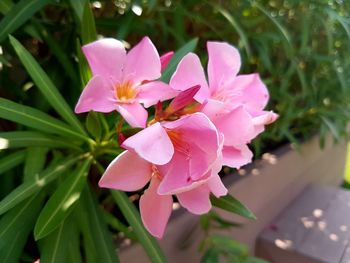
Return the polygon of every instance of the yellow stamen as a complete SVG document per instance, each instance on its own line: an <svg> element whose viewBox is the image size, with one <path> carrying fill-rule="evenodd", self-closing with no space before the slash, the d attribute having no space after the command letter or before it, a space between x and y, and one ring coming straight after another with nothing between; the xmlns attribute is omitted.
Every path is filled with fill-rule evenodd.
<svg viewBox="0 0 350 263"><path fill-rule="evenodd" d="M117 84L115 87L115 95L117 99L121 102L128 102L128 101L133 99L136 97L137 93L133 85L130 81L127 81L120 84Z"/></svg>
<svg viewBox="0 0 350 263"><path fill-rule="evenodd" d="M189 147L188 143L185 142L182 135L180 131L166 129L168 135L173 144L174 148L178 151L184 153L182 154L188 155L189 153Z"/></svg>

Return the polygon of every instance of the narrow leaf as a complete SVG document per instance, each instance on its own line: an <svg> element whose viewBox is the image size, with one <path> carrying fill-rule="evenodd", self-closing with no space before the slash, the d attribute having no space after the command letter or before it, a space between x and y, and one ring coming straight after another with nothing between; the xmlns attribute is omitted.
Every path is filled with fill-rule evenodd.
<svg viewBox="0 0 350 263"><path fill-rule="evenodd" d="M34 180L43 169L45 164L47 152L48 152L48 148L44 147L31 147L27 149L27 151L26 158L24 168L24 173L23 180L26 181Z"/></svg>
<svg viewBox="0 0 350 263"><path fill-rule="evenodd" d="M102 132L101 127L100 120L96 112L92 111L90 111L87 116L86 121L86 127L88 131L94 138L99 139L101 138L101 134Z"/></svg>
<svg viewBox="0 0 350 263"><path fill-rule="evenodd" d="M166 259L156 239L151 236L144 227L141 221L140 215L134 205L130 202L125 193L120 191L112 190L111 192L114 199L116 203L122 212L124 216L130 225L134 230L137 237L142 246L143 246L151 261L155 263L162 262L166 262Z"/></svg>
<svg viewBox="0 0 350 263"><path fill-rule="evenodd" d="M90 1L86 1L85 4L83 14L82 22L81 27L81 31L82 43L85 44L89 43L96 40L97 38L96 28L95 23L94 17L90 6Z"/></svg>
<svg viewBox="0 0 350 263"><path fill-rule="evenodd" d="M71 219L73 224L73 227L71 227L71 232L69 240L68 239L69 243L67 254L68 258L66 262L79 263L83 263L82 258L81 251L81 247L80 243L81 238L79 230L79 228L76 221L76 217L72 214L73 218ZM86 261L83 262L87 263ZM66 218L65 222L67 220Z"/></svg>
<svg viewBox="0 0 350 263"><path fill-rule="evenodd" d="M73 130L68 126L64 123L50 116L45 113L33 108L19 104L3 98L0 98L0 118L2 118L40 130L45 132L64 135L82 140L82 139L87 140L87 137L80 133Z"/></svg>
<svg viewBox="0 0 350 263"><path fill-rule="evenodd" d="M86 210L85 209L84 205L86 205L83 199L83 197L82 196L80 200L79 200L77 205L73 212L76 218L77 225L79 226L79 231L81 232L82 236L84 255L85 260L86 258L86 263L93 263L97 262L97 254L94 236L91 234L90 229L90 224L92 224L88 214ZM86 192L86 189L82 190Z"/></svg>
<svg viewBox="0 0 350 263"><path fill-rule="evenodd" d="M78 61L79 68L79 72L81 84L81 89L83 89L91 78L92 75L87 61L82 52L81 48L81 44L79 39L77 39L76 44L76 49Z"/></svg>
<svg viewBox="0 0 350 263"><path fill-rule="evenodd" d="M36 219L41 207L43 199L43 195L38 194L33 196L25 202L18 205L3 217L1 218L0 225L0 262L9 262L7 263L15 262L13 263L19 262L20 257L23 249L27 241L27 239L34 225Z"/></svg>
<svg viewBox="0 0 350 263"><path fill-rule="evenodd" d="M30 1L26 0L22 0L9 10L9 11L1 21L0 24L1 31L0 32L0 42L4 40L7 36L13 32L26 22L29 19L38 11L51 2L51 0L32 0Z"/></svg>
<svg viewBox="0 0 350 263"><path fill-rule="evenodd" d="M93 249L94 249L97 256L97 261L107 263L112 263L119 262L116 252L116 248L113 244L111 235L108 230L100 209L97 202L96 198L88 187L86 187L83 192L81 199L80 216L88 219L88 224L89 226L88 233L84 233L86 238L86 235L91 235L94 245Z"/></svg>
<svg viewBox="0 0 350 263"><path fill-rule="evenodd" d="M223 16L236 31L238 34L243 44L245 49L249 59L252 55L251 49L249 43L248 38L243 29L233 15L232 15L223 8L222 8L218 5L213 4L214 8Z"/></svg>
<svg viewBox="0 0 350 263"><path fill-rule="evenodd" d="M57 228L71 212L74 206L79 199L82 190L85 185L86 180L89 170L91 162L91 158L88 158L67 178L63 182L51 197L46 204L42 210L36 223L34 230L34 235L36 240L43 238Z"/></svg>
<svg viewBox="0 0 350 263"><path fill-rule="evenodd" d="M57 112L57 113L61 115L63 119L67 121L72 127L76 131L82 134L85 134L85 132L77 118L73 113L71 109L67 103L57 89L51 80L30 53L24 48L20 42L11 36L10 37L10 41L16 52L19 58L36 85L38 87L42 94Z"/></svg>
<svg viewBox="0 0 350 263"><path fill-rule="evenodd" d="M24 200L28 198L45 187L48 184L57 178L60 174L64 172L81 158L81 156L74 158L68 158L58 163L54 167L50 167L43 171L36 180L25 182L16 188L9 194L5 198L0 201L0 215L6 212Z"/></svg>
<svg viewBox="0 0 350 263"><path fill-rule="evenodd" d="M57 137L38 132L26 131L15 131L13 132L6 132L0 133L0 149L16 148L38 146L42 147L59 148L67 148L74 149L81 152L81 147L80 147L72 141L65 141L64 139Z"/></svg>
<svg viewBox="0 0 350 263"><path fill-rule="evenodd" d="M194 51L196 47L198 42L198 38L195 38L191 40L178 50L175 53L172 57L170 61L165 69L162 74L161 80L168 83L178 64L183 57L188 53Z"/></svg>
<svg viewBox="0 0 350 263"><path fill-rule="evenodd" d="M255 215L246 207L236 199L230 195L228 193L228 195L218 198L212 195L210 198L212 205L222 209L242 216L249 219L256 219Z"/></svg>
<svg viewBox="0 0 350 263"><path fill-rule="evenodd" d="M69 217L61 223L55 230L46 237L39 242L40 252L40 262L47 263L45 262L56 263L63 263L67 262L68 257L67 252L71 244L72 239L74 240L77 233L74 228L74 224L71 217Z"/></svg>
<svg viewBox="0 0 350 263"><path fill-rule="evenodd" d="M1 174L15 167L20 164L24 161L26 155L25 151L19 151L8 155L0 160L0 174ZM0 141L1 139L1 134L0 136Z"/></svg>
<svg viewBox="0 0 350 263"><path fill-rule="evenodd" d="M87 0L83 0L77 1L75 0L71 0L69 1L76 15L81 22L83 18L83 15L85 3L87 2Z"/></svg>

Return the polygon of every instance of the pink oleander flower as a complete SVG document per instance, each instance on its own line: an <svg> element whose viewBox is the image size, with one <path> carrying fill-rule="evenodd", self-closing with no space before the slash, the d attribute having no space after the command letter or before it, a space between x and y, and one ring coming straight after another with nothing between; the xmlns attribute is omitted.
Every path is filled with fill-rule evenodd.
<svg viewBox="0 0 350 263"><path fill-rule="evenodd" d="M238 50L229 44L220 42L207 42L207 46L209 59L207 68L208 74L208 82L207 82L203 68L197 55L190 53L183 57L178 66L170 81L170 86L176 90L183 91L196 85L200 85L200 89L194 98L199 102L203 104L201 111L207 115L217 128L224 136L223 159L223 164L237 168L251 161L252 153L246 145L255 137L264 130L265 125L272 123L277 119L278 115L270 111L263 111L269 99L268 91L258 74L237 75L241 66L241 60Z"/></svg>
<svg viewBox="0 0 350 263"><path fill-rule="evenodd" d="M158 52L151 41L148 37L144 37L140 42L127 53L122 43L115 39L108 38L96 41L84 46L83 50L92 71L93 77L88 83L81 95L75 109L76 114L93 110L99 112L110 112L115 110L119 112L128 123L133 127L145 127L148 115L141 103L146 107L156 104L159 101L167 100L174 97L177 94L168 85L160 81L153 81L161 77L161 63Z"/></svg>
<svg viewBox="0 0 350 263"><path fill-rule="evenodd" d="M227 190L222 183L217 173L221 170L222 162L221 152L223 140L210 120L202 113L193 113L172 122L157 122L124 141L122 147L128 149L114 159L105 172L99 183L100 187L111 188L126 191L135 191L141 189L149 182L151 183L140 199L140 209L142 221L150 233L158 238L162 237L172 210L173 200L171 196L175 194L181 205L189 211L195 214L207 213L211 208L209 196L211 192L218 197L228 194Z"/></svg>

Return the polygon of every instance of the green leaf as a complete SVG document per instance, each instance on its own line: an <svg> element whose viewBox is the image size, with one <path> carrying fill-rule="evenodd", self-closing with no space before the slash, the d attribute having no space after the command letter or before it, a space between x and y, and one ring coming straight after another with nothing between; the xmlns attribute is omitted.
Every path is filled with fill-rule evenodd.
<svg viewBox="0 0 350 263"><path fill-rule="evenodd" d="M94 17L90 6L90 1L86 1L85 4L83 14L82 22L81 27L81 31L82 43L85 44L95 41L97 38L96 28L95 23Z"/></svg>
<svg viewBox="0 0 350 263"><path fill-rule="evenodd" d="M212 195L211 194L210 198L212 205L222 209L242 216L249 219L256 219L255 215L246 207L236 199L230 195L228 193L228 195L218 198Z"/></svg>
<svg viewBox="0 0 350 263"><path fill-rule="evenodd" d="M210 211L208 214L210 218L210 220L214 221L218 226L220 228L240 227L243 225L232 221L231 221L224 219L219 215L215 212L214 211Z"/></svg>
<svg viewBox="0 0 350 263"><path fill-rule="evenodd" d="M96 198L88 186L84 190L80 200L81 200L81 206L77 207L81 210L77 213L80 218L80 222L83 222L82 225L88 224L89 228L84 230L89 232L83 232L84 238L90 239L89 244L94 243L92 248L94 251L98 262L111 263L120 262L117 256L116 249L112 241L112 237L103 218L101 210L98 205ZM84 222L87 218L88 222Z"/></svg>
<svg viewBox="0 0 350 263"><path fill-rule="evenodd" d="M43 199L43 195L38 194L33 196L25 202L18 205L3 217L1 218L0 225L0 262L19 262L20 257L23 249L27 241L27 239L31 231L41 207Z"/></svg>
<svg viewBox="0 0 350 263"><path fill-rule="evenodd" d="M80 234L78 230L79 230L75 224L75 228L71 230L75 232L71 234L70 243L68 247L68 251L67 252L68 256L68 260L65 262L79 263L83 263L80 248L81 250L80 241Z"/></svg>
<svg viewBox="0 0 350 263"><path fill-rule="evenodd" d="M204 255L201 259L201 263L215 263L219 262L219 252L218 250L214 248L211 248L207 250Z"/></svg>
<svg viewBox="0 0 350 263"><path fill-rule="evenodd" d="M78 145L73 142L64 141L64 139L57 137L38 132L26 131L16 131L12 132L6 132L0 133L0 141L1 139L0 149L16 148L36 146L54 148L67 148L74 149L78 151L83 150Z"/></svg>
<svg viewBox="0 0 350 263"><path fill-rule="evenodd" d="M91 71L89 67L88 63L85 57L82 52L81 44L79 39L78 38L76 42L77 56L78 60L79 70L81 85L81 89L84 89L86 85L91 78L92 76Z"/></svg>
<svg viewBox="0 0 350 263"><path fill-rule="evenodd" d="M74 131L68 126L64 123L50 116L45 113L33 108L26 106L7 100L3 98L0 98L0 117L21 124L49 133L65 135L71 137L82 140L87 140L88 138L78 132Z"/></svg>
<svg viewBox="0 0 350 263"><path fill-rule="evenodd" d="M88 2L87 0L78 0L80 1L74 0L69 0L70 3L76 15L81 22L83 18L84 8L85 5L87 1Z"/></svg>
<svg viewBox="0 0 350 263"><path fill-rule="evenodd" d="M71 244L72 240L76 240L76 235L78 235L74 228L75 226L73 222L71 217L69 217L61 223L55 230L46 237L39 241L40 253L40 262L47 263L45 262L52 263L63 263L67 262L68 256L67 252Z"/></svg>
<svg viewBox="0 0 350 263"><path fill-rule="evenodd" d="M6 37L17 29L22 25L29 19L38 11L51 2L51 0L32 0L30 1L26 0L22 0L9 10L9 11L1 21L0 24L1 31L0 32L0 42L4 40Z"/></svg>
<svg viewBox="0 0 350 263"><path fill-rule="evenodd" d="M81 156L73 158L68 158L58 163L54 167L50 167L43 171L36 180L25 182L16 188L9 194L5 198L0 201L0 215L6 212L24 200L31 196L35 193L40 191L41 189L54 180L61 174L64 172L81 158Z"/></svg>
<svg viewBox="0 0 350 263"><path fill-rule="evenodd" d="M4 15L10 11L10 10L13 6L13 4L11 0L3 0L1 1L0 2L0 13Z"/></svg>
<svg viewBox="0 0 350 263"><path fill-rule="evenodd" d="M183 57L188 53L194 51L196 47L198 42L198 38L194 38L188 42L182 47L178 50L174 54L166 68L164 70L162 74L161 80L167 83L168 83L178 64Z"/></svg>
<svg viewBox="0 0 350 263"><path fill-rule="evenodd" d="M208 237L207 240L211 245L221 251L235 255L240 256L247 256L248 254L248 248L244 245L240 244L238 241L234 240L229 237L216 234Z"/></svg>
<svg viewBox="0 0 350 263"><path fill-rule="evenodd" d="M252 54L248 39L248 38L243 29L233 15L232 15L225 9L220 7L219 5L213 4L214 8L223 16L236 31L238 34L243 44L245 49L248 56L248 58L252 57Z"/></svg>
<svg viewBox="0 0 350 263"><path fill-rule="evenodd" d="M1 174L15 167L20 164L24 161L26 155L25 151L19 151L8 155L0 160L0 174ZM0 141L1 139L1 134L0 136Z"/></svg>
<svg viewBox="0 0 350 263"><path fill-rule="evenodd" d="M321 116L322 121L323 121L330 131L335 139L335 140L339 140L340 139L340 135L337 127L332 121L327 118L323 116Z"/></svg>
<svg viewBox="0 0 350 263"><path fill-rule="evenodd" d="M144 248L149 257L150 260L155 263L162 262L166 262L166 258L158 244L155 238L150 235L144 227L141 221L140 216L137 210L134 205L130 202L125 193L121 192L122 191L111 190L112 197L114 198L115 202L118 206L122 212L124 216L130 225L134 230L137 237L139 241Z"/></svg>
<svg viewBox="0 0 350 263"><path fill-rule="evenodd" d="M47 153L49 149L45 147L31 147L27 149L27 151L26 158L24 168L24 172L23 181L27 181L34 180L43 169L45 164L46 158Z"/></svg>
<svg viewBox="0 0 350 263"><path fill-rule="evenodd" d="M103 211L103 215L105 220L109 226L119 232L123 232L123 233L127 239L128 238L134 241L138 240L134 232L130 228L125 225L116 217L112 214L104 210Z"/></svg>
<svg viewBox="0 0 350 263"><path fill-rule="evenodd" d="M77 224L79 227L79 231L81 232L82 236L83 245L82 246L84 250L84 258L86 259L86 263L94 263L98 261L97 254L94 237L90 232L90 224L92 224L88 214L86 210L85 209L84 205L86 205L84 201L83 203L83 198L81 198L73 212L76 218ZM86 192L86 189L82 190Z"/></svg>
<svg viewBox="0 0 350 263"><path fill-rule="evenodd" d="M88 131L94 138L99 139L101 138L101 134L102 132L101 128L101 124L98 116L96 112L92 111L90 111L87 116L86 121L86 127Z"/></svg>
<svg viewBox="0 0 350 263"><path fill-rule="evenodd" d="M69 215L77 201L79 200L80 196L82 190L85 185L86 180L89 170L92 159L88 158L73 172L63 182L58 188L48 201L42 210L36 223L34 230L34 236L36 240L43 238L57 228L68 215Z"/></svg>
<svg viewBox="0 0 350 263"><path fill-rule="evenodd" d="M85 132L77 118L73 113L71 109L67 103L57 89L53 83L44 71L29 52L25 49L19 41L14 38L15 37L10 36L10 41L16 52L19 58L36 85L38 87L42 94L57 112L57 113L61 115L63 119L67 121L72 127L76 131L84 135Z"/></svg>

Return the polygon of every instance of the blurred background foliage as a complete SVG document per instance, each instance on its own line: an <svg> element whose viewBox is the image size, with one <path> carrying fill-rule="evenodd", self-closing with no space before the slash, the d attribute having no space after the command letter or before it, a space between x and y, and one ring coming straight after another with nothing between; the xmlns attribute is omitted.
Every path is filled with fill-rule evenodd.
<svg viewBox="0 0 350 263"><path fill-rule="evenodd" d="M192 47L198 41L195 51L207 63L205 41L212 40L227 41L240 49L243 63L241 73L259 72L269 89L271 97L268 108L280 114L280 119L251 144L257 155L287 142L295 143L317 134L321 135L321 145L326 134L330 132L336 141L347 135L346 129L350 116L350 2L343 0L278 0L200 1L188 0L176 1L138 0L93 1L83 0L0 0L0 97L40 110L55 118L61 116L74 126L75 120L61 111L65 109L64 99L72 110L80 93L90 76L80 49L80 45L93 41L97 37L114 37L124 41L126 46L133 46L145 35L149 35L161 54L171 50L177 50L186 44ZM97 191L96 184L104 168L117 154L115 139L105 148L99 144L103 134L109 140L117 114L108 115L106 121L99 115L89 115L86 123L87 129L99 146L95 147L85 135L77 136L73 129L70 135L63 125L59 131L49 129L49 136L30 131L15 134L11 131L24 131L26 126L36 129L37 125L10 114L9 109L30 113L32 111L0 100L0 137L10 141L10 149L0 152L0 247L0 262L31 262L41 254L42 262L73 262L93 262L103 258L105 262L114 262L111 240L121 246L125 240L139 240L155 261L162 262L163 256L154 240L148 236L140 224L136 210L122 193ZM209 248L203 260L208 263L222 251L231 257L231 252L239 250L240 258L251 262L245 249L233 242L223 242L216 237L207 237L206 244ZM15 39L9 40L9 34L15 37L36 60L52 81L52 85L37 85L42 75L39 71L27 73L35 68L31 61L25 69L23 57L29 58ZM71 200L78 191L78 197L72 201L75 205L74 209L50 216L59 202ZM83 154L91 150L98 161L93 162ZM84 252L80 255L79 232L84 243ZM63 190L73 183L76 187L70 193ZM64 101L51 90L57 89L63 95ZM232 226L226 222L218 220L222 227ZM103 212L97 204L97 200L107 209ZM52 251L67 251L65 257ZM48 178L52 184L47 181L42 184L41 178ZM77 160L72 156L79 156L86 161ZM49 217L49 228L44 224ZM73 135L75 139L62 139ZM138 200L132 195L128 200ZM89 177L90 187L85 186ZM49 82L43 77L44 84ZM85 116L79 116L83 122Z"/></svg>

